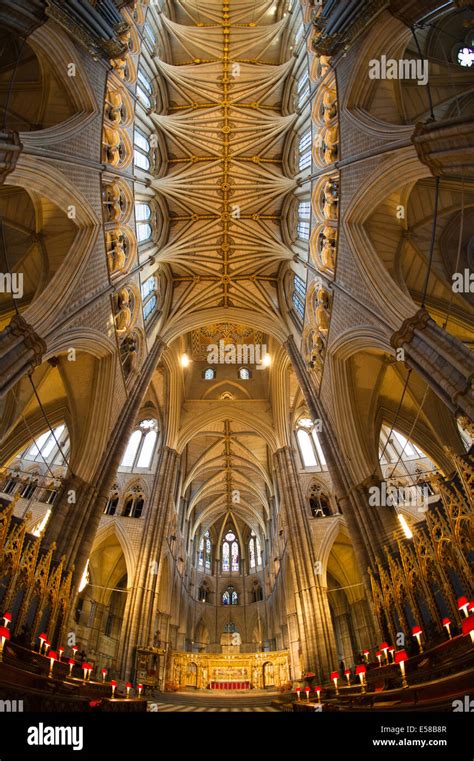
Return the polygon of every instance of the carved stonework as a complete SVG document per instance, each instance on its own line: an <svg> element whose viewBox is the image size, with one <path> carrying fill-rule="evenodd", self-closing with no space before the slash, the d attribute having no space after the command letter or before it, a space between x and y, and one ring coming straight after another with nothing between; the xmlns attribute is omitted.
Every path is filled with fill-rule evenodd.
<svg viewBox="0 0 474 761"><path fill-rule="evenodd" d="M0 185L5 183L6 177L15 169L18 158L23 148L23 146L19 139L18 133L11 131L2 131L0 134Z"/></svg>
<svg viewBox="0 0 474 761"><path fill-rule="evenodd" d="M394 348L398 348L402 346L406 343L410 343L413 338L415 330L423 330L431 319L429 313L423 308L421 308L412 316L404 321L400 329L393 334L391 338L391 344Z"/></svg>

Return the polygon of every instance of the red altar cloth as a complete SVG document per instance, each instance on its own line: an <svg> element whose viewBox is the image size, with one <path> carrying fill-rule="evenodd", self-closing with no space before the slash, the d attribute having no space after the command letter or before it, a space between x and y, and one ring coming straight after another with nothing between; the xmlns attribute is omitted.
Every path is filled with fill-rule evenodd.
<svg viewBox="0 0 474 761"><path fill-rule="evenodd" d="M224 680L220 681L211 681L210 684L211 689L235 690L250 689L250 681L240 680Z"/></svg>

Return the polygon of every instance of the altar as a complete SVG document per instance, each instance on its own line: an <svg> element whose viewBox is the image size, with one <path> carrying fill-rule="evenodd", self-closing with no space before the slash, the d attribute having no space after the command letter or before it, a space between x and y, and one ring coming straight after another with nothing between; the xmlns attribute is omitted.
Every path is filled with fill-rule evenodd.
<svg viewBox="0 0 474 761"><path fill-rule="evenodd" d="M240 690L273 688L277 689L289 681L288 650L283 651L242 653L204 653L172 652L166 681L171 689L184 689L192 687L204 690L227 690L235 692Z"/></svg>

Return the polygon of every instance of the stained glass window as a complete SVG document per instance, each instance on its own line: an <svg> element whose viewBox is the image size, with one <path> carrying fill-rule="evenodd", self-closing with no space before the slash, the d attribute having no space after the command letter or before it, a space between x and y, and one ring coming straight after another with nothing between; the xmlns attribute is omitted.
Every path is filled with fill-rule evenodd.
<svg viewBox="0 0 474 761"><path fill-rule="evenodd" d="M238 605L238 594L236 590L230 585L225 591L222 596L222 605Z"/></svg>
<svg viewBox="0 0 474 761"><path fill-rule="evenodd" d="M256 564L255 547L254 535L252 534L249 544L250 567L251 568L255 568Z"/></svg>
<svg viewBox="0 0 474 761"><path fill-rule="evenodd" d="M239 553L238 544L235 540L231 545L232 565L232 571L238 571L239 569Z"/></svg>
<svg viewBox="0 0 474 761"><path fill-rule="evenodd" d="M228 572L230 568L230 549L229 544L228 542L224 542L223 546L222 557L222 571L224 572Z"/></svg>
<svg viewBox="0 0 474 761"><path fill-rule="evenodd" d="M203 376L205 380L211 380L215 379L216 375L216 371L212 368L207 368L204 372Z"/></svg>
<svg viewBox="0 0 474 761"><path fill-rule="evenodd" d="M304 281L296 273L294 276L294 286L293 290L292 297L293 304L298 315L302 321L304 318L305 309L306 291L306 287Z"/></svg>
<svg viewBox="0 0 474 761"><path fill-rule="evenodd" d="M243 380L247 380L250 379L250 370L247 368L240 368L239 371L239 379Z"/></svg>
<svg viewBox="0 0 474 761"><path fill-rule="evenodd" d="M222 547L222 572L228 572L230 571L235 572L239 572L239 547L234 532L229 530L225 535L224 541Z"/></svg>
<svg viewBox="0 0 474 761"><path fill-rule="evenodd" d="M207 571L210 571L211 567L211 544L209 532L207 530L201 538L199 546L198 557L198 567Z"/></svg>
<svg viewBox="0 0 474 761"><path fill-rule="evenodd" d="M312 162L311 153L311 131L309 128L301 137L299 143L299 170L301 171L310 167Z"/></svg>

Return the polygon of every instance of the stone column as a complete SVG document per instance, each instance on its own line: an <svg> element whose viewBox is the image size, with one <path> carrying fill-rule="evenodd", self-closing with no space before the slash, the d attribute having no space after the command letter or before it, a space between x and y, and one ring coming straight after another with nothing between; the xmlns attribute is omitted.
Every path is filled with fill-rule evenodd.
<svg viewBox="0 0 474 761"><path fill-rule="evenodd" d="M412 137L412 141L417 151L419 159L429 167L434 176L474 178L474 118L470 114L437 122L417 123Z"/></svg>
<svg viewBox="0 0 474 761"><path fill-rule="evenodd" d="M23 376L32 372L37 365L41 364L43 356L46 351L46 342L36 333L34 329L20 314L15 314L10 323L0 334L0 397L5 395Z"/></svg>
<svg viewBox="0 0 474 761"><path fill-rule="evenodd" d="M66 555L66 568L75 565L75 583L80 579L90 554L95 535L121 460L136 421L136 417L152 376L165 345L162 341L157 340L142 366L138 378L127 399L115 424L108 441L103 460L98 467L91 484L71 474L60 496L58 508L54 510L48 525L43 542L46 547L56 540L56 556ZM76 490L72 495L69 489Z"/></svg>
<svg viewBox="0 0 474 761"><path fill-rule="evenodd" d="M145 522L134 580L129 580L130 590L128 594L120 645L119 661L121 673L124 677L131 676L134 664L135 650L137 646L147 646L152 644L157 618L171 612L159 610L159 598L164 554L163 549L170 517L179 463L179 456L175 449L163 447L153 486L152 494L145 518Z"/></svg>
<svg viewBox="0 0 474 761"><path fill-rule="evenodd" d="M335 641L326 590L320 585L320 577L315 571L316 558L314 554L312 536L304 500L299 481L293 451L288 447L283 447L275 453L275 463L280 495L286 515L291 553L295 575L294 580L298 623L302 656L302 664L305 670L315 672L320 680L326 677L337 664Z"/></svg>
<svg viewBox="0 0 474 761"><path fill-rule="evenodd" d="M396 349L403 348L407 365L418 372L455 415L464 414L470 419L474 419L473 372L473 353L460 341L438 326L425 309L421 308L411 317L404 321L401 327L391 338L391 343Z"/></svg>
<svg viewBox="0 0 474 761"><path fill-rule="evenodd" d="M379 482L370 480L359 485L354 484L349 475L348 470L341 455L341 451L329 420L326 415L319 400L312 378L292 337L285 344L311 416L315 420L322 420L321 430L318 435L324 453L332 483L351 536L354 550L369 599L371 599L371 586L367 571L370 564L375 569L378 555L383 553L383 546L393 543L393 535L398 526L394 510L389 507L369 506L369 488Z"/></svg>

